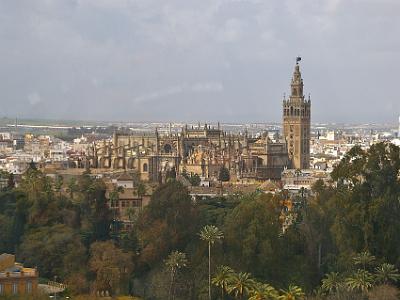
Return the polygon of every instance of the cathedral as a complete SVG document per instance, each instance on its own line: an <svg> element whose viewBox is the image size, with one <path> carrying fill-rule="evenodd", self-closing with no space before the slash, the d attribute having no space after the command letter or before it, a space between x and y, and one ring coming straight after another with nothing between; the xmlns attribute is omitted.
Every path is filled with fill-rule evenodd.
<svg viewBox="0 0 400 300"><path fill-rule="evenodd" d="M222 167L229 169L231 180L251 179L260 180L280 180L282 170L289 168L304 169L309 168L310 136L310 100L305 100L303 93L303 81L301 77L298 57L291 83L291 94L288 100L283 99L283 138L271 140L266 132L256 137L249 136L247 132L239 134L231 134L222 130L219 125L215 128L208 125L193 127L185 126L177 133L160 134L157 130L152 134L125 134L114 132L112 139L94 143L88 154L87 160L92 168L134 171L138 173L141 180L159 182L164 181L167 173L173 170L178 175L184 172L188 174L196 174L203 178L216 180Z"/></svg>

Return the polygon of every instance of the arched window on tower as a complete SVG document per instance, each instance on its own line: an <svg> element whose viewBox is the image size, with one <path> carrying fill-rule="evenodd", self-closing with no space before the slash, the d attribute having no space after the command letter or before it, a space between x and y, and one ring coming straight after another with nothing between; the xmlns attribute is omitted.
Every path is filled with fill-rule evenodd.
<svg viewBox="0 0 400 300"><path fill-rule="evenodd" d="M144 163L142 168L143 170L143 172L148 172L148 167L147 163Z"/></svg>
<svg viewBox="0 0 400 300"><path fill-rule="evenodd" d="M164 147L164 152L168 154L172 152L172 146L169 144L165 144Z"/></svg>

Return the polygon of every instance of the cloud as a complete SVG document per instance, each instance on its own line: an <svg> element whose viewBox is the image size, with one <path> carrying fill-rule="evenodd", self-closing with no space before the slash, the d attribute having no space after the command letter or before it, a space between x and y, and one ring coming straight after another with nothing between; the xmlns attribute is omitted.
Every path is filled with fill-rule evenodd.
<svg viewBox="0 0 400 300"><path fill-rule="evenodd" d="M222 84L218 82L199 82L192 85L185 84L174 86L169 87L165 89L155 91L146 93L138 96L133 99L133 102L138 104L139 103L147 102L164 98L169 96L176 95L189 92L198 93L204 93L211 92L213 93L222 92L224 88Z"/></svg>
<svg viewBox="0 0 400 300"><path fill-rule="evenodd" d="M34 93L30 93L27 97L28 101L31 106L35 106L39 104L43 101L42 97L36 92L32 92Z"/></svg>
<svg viewBox="0 0 400 300"><path fill-rule="evenodd" d="M174 86L165 89L151 92L141 95L135 98L134 98L133 102L136 103L146 102L148 101L155 100L169 96L179 94L183 92L184 88L185 87L179 86Z"/></svg>
<svg viewBox="0 0 400 300"><path fill-rule="evenodd" d="M327 12L332 14L336 13L343 0L327 0L325 5L327 6L325 8Z"/></svg>
<svg viewBox="0 0 400 300"><path fill-rule="evenodd" d="M388 121L400 112L381 107L399 108L396 86L398 77L400 40L395 37L400 35L399 0L328 0L324 1L306 0L212 0L192 1L172 0L168 1L150 0L21 0L17 1L0 1L0 78L2 84L0 104L9 115L32 116L32 106L41 107L35 116L73 119L77 118L138 120L147 112L146 118L156 120L166 115L164 102L177 104L170 117L178 119L190 110L190 117L198 119L217 118L228 121L278 121L281 117L281 95L288 90L295 56L303 56L302 67L306 91L313 94L313 120L331 121L360 120ZM189 100L213 102L213 108L209 110L182 104ZM349 113L343 114L343 106Z"/></svg>
<svg viewBox="0 0 400 300"><path fill-rule="evenodd" d="M244 26L243 22L237 19L228 19L218 33L217 36L217 40L224 42L235 42L240 40L244 33Z"/></svg>
<svg viewBox="0 0 400 300"><path fill-rule="evenodd" d="M222 84L218 82L204 82L200 83L197 83L191 86L189 90L195 92L221 92L225 89L224 88Z"/></svg>

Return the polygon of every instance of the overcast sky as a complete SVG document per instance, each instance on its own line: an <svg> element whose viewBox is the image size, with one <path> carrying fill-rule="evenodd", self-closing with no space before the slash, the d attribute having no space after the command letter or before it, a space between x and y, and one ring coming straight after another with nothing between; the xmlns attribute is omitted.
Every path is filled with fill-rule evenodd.
<svg viewBox="0 0 400 300"><path fill-rule="evenodd" d="M0 0L0 116L64 119L140 121L194 121L261 122L280 121L282 95L288 92L296 56L302 55L301 68L307 94L312 94L312 122L396 122L400 111L400 0L63 0Z"/></svg>

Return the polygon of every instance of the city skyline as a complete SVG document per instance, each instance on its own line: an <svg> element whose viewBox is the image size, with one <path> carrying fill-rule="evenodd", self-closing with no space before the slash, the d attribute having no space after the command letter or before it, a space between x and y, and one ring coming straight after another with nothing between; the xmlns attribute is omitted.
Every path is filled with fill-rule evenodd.
<svg viewBox="0 0 400 300"><path fill-rule="evenodd" d="M24 0L3 0L0 6L0 299L44 299L218 300L270 300L400 299L400 101L397 89L400 66L400 0Z"/></svg>
<svg viewBox="0 0 400 300"><path fill-rule="evenodd" d="M389 29L393 37L400 28L395 12L399 5L396 1L364 2L333 0L318 4L313 1L273 1L267 4L260 1L204 1L200 3L191 2L119 1L38 1L2 2L0 18L2 42L0 64L2 117L139 122L144 121L171 121L192 122L201 121L233 123L279 122L281 118L281 103L284 93L289 94L288 86L296 56L301 55L306 97L310 92L313 103L313 123L396 123L400 110L400 102L395 88L397 72L400 62L397 54L400 42L387 36Z"/></svg>

